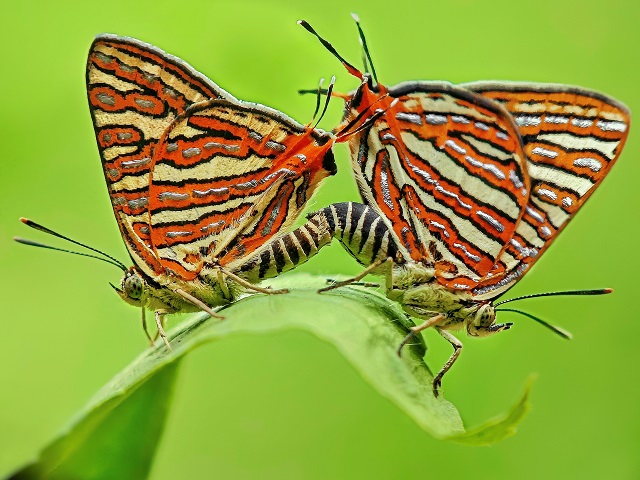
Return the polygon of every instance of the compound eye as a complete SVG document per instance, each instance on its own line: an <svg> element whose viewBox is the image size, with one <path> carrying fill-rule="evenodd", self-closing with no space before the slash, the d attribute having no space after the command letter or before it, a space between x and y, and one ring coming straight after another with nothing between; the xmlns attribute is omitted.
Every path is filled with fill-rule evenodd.
<svg viewBox="0 0 640 480"><path fill-rule="evenodd" d="M125 280L123 287L125 294L130 298L137 300L142 296L143 288L143 284L141 279L138 275L134 275L128 276Z"/></svg>
<svg viewBox="0 0 640 480"><path fill-rule="evenodd" d="M483 305L479 310L476 315L475 321L475 325L479 327L489 327L493 323L495 319L495 315L492 309L487 305Z"/></svg>

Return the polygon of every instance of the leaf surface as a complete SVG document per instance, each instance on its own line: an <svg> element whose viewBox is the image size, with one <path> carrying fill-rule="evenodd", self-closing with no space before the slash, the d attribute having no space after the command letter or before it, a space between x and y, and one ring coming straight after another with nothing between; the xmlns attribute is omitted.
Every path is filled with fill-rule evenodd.
<svg viewBox="0 0 640 480"><path fill-rule="evenodd" d="M94 478L144 478L148 475L169 411L174 383L180 362L184 355L201 345L219 341L231 335L268 334L294 329L305 330L334 346L375 390L395 404L432 436L469 445L491 445L513 434L529 409L529 386L520 400L509 412L478 427L466 431L457 409L441 396L435 399L431 386L433 375L423 360L424 344L418 341L404 349L402 359L395 352L412 323L399 306L371 288L349 287L318 295L315 290L326 285L324 278L307 275L289 275L271 282L274 288L295 289L287 295L256 295L245 298L221 310L226 319L221 321L199 314L192 316L169 332L172 352L159 342L142 354L105 386L62 434L42 451L37 461L15 473L13 478Z"/></svg>

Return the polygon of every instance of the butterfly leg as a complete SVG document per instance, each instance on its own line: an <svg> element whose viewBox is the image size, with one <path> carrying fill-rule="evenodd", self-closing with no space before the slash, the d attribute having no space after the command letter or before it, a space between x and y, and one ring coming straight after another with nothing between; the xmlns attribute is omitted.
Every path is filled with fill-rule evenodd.
<svg viewBox="0 0 640 480"><path fill-rule="evenodd" d="M263 288L253 284L227 270L221 268L220 271L225 275L246 288L260 293L271 294L284 294L290 291L287 289L273 289Z"/></svg>
<svg viewBox="0 0 640 480"><path fill-rule="evenodd" d="M191 303L210 315L211 317L216 318L221 320L226 317L220 315L215 312L206 304L194 296L190 294L179 288L175 288L173 291L182 297L190 303Z"/></svg>
<svg viewBox="0 0 640 480"><path fill-rule="evenodd" d="M373 282L353 282L349 285L354 286L360 286L370 288L379 288L380 284ZM327 280L326 280L328 284L334 284L338 282L338 281L333 279L327 278Z"/></svg>
<svg viewBox="0 0 640 480"><path fill-rule="evenodd" d="M387 298L393 298L393 270L394 262L389 262L385 271L386 293Z"/></svg>
<svg viewBox="0 0 640 480"><path fill-rule="evenodd" d="M170 350L172 350L166 335L164 328L165 317L167 313L172 313L168 310L164 309L160 309L155 311L155 318L156 322L157 330L160 336L163 340L166 346Z"/></svg>
<svg viewBox="0 0 640 480"><path fill-rule="evenodd" d="M402 350L415 335L420 332L426 329L431 327L435 327L444 320L447 318L444 314L436 314L436 315L426 320L422 323L418 325L411 327L409 333L403 340L400 344L397 350L397 355L400 357L402 353Z"/></svg>
<svg viewBox="0 0 640 480"><path fill-rule="evenodd" d="M224 275L222 271L218 269L216 273L217 282L220 287L222 291L223 296L230 301L231 301L232 297L230 292L229 291L228 286L225 280Z"/></svg>
<svg viewBox="0 0 640 480"><path fill-rule="evenodd" d="M154 342L147 328L146 319L145 309L144 307L141 309L142 313L142 327L150 343L150 346L153 346Z"/></svg>
<svg viewBox="0 0 640 480"><path fill-rule="evenodd" d="M433 392L435 397L438 397L439 393L438 389L442 386L442 378L453 365L459 356L463 345L456 337L449 332L437 326L436 325L436 330L447 340L450 342L454 349L454 351L448 360L435 377L433 381Z"/></svg>
<svg viewBox="0 0 640 480"><path fill-rule="evenodd" d="M381 267L387 267L393 264L393 259L389 257L384 259L380 259L376 261L367 267L357 275L351 278L338 282L334 283L331 285L318 290L318 293L322 293L344 286L350 285L354 283L358 282L367 275Z"/></svg>

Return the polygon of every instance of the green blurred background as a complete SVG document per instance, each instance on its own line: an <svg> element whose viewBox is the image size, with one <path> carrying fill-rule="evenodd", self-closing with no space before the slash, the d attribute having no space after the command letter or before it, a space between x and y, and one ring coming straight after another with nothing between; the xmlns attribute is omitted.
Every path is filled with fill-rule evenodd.
<svg viewBox="0 0 640 480"><path fill-rule="evenodd" d="M313 87L320 76L338 75L337 90L351 90L356 84L333 57L294 22L305 17L353 62L359 62L359 47L350 11L360 13L381 82L391 84L414 79L440 79L459 83L479 79L503 79L576 84L606 92L640 112L640 9L635 1L592 2L562 0L512 1L360 1L356 2L212 1L7 2L2 4L0 154L0 251L2 318L0 329L0 474L27 462L102 385L146 347L137 311L120 301L106 282L118 282L120 272L106 264L16 245L9 239L15 235L44 238L17 222L24 215L126 260L127 256L110 208L86 102L84 79L85 56L93 37L102 31L137 37L183 58L239 98L265 103L305 123L312 114L314 98L297 96L296 89ZM445 380L444 395L455 403L469 426L503 411L517 399L530 372L540 373L533 394L534 408L515 436L491 448L471 448L433 440L389 402L375 393L331 347L304 333L232 339L200 349L185 361L173 405L152 478L492 478L640 478L640 415L638 281L640 266L638 251L638 134L633 127L624 154L600 189L524 280L510 292L514 295L570 288L614 287L615 294L608 297L540 299L519 306L573 331L575 339L569 343L521 317L513 329L490 339L466 339L463 357ZM337 146L340 174L328 180L309 208L356 198L345 147ZM355 273L358 267L336 244L300 270L324 274ZM429 363L436 369L448 357L450 346L430 333ZM321 125L330 130L339 120L342 106L336 100Z"/></svg>

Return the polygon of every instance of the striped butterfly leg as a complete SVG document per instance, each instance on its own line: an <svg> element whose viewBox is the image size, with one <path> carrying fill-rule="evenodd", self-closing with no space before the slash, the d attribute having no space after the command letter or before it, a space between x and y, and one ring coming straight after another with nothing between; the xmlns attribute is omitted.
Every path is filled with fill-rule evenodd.
<svg viewBox="0 0 640 480"><path fill-rule="evenodd" d="M356 281L349 284L353 286L358 286L370 288L379 288L380 284L379 283L371 282L360 281ZM338 280L327 278L326 280L328 284L332 285L339 281Z"/></svg>
<svg viewBox="0 0 640 480"><path fill-rule="evenodd" d="M436 398L439 394L439 389L442 385L442 378L451 368L459 356L463 346L459 339L446 330L435 324L436 329L440 334L444 338L452 345L454 351L448 360L435 377L433 381L433 393ZM480 336L485 337L509 329L513 323L506 323L504 324L493 324L489 326L477 326L469 324L467 330L471 336ZM416 329L423 326L419 325Z"/></svg>
<svg viewBox="0 0 640 480"><path fill-rule="evenodd" d="M400 344L397 350L397 354L400 358L403 349L414 336L418 333L430 327L434 327L443 322L447 318L444 314L433 312L434 316L426 320L422 323L414 326L409 329L410 331Z"/></svg>
<svg viewBox="0 0 640 480"><path fill-rule="evenodd" d="M458 358L460 354L463 344L451 333L435 325L436 330L451 344L454 349L454 351L448 360L437 374L433 381L433 392L435 397L439 397L439 389L442 384L442 378L450 369Z"/></svg>
<svg viewBox="0 0 640 480"><path fill-rule="evenodd" d="M258 282L267 278L272 278L305 262L318 253L320 249L331 243L334 238L338 239L345 249L360 263L368 266L380 261L384 262L388 257L395 258L397 251L389 236L388 230L380 217L370 208L361 204L350 202L331 205L309 215L306 223L293 231L270 242L252 257L239 269L238 274L250 282Z"/></svg>
<svg viewBox="0 0 640 480"><path fill-rule="evenodd" d="M159 309L154 311L157 329L158 333L164 342L168 350L172 350L168 340L164 329L164 325L166 318L166 314L174 313L173 310L167 309Z"/></svg>
<svg viewBox="0 0 640 480"><path fill-rule="evenodd" d="M231 279L242 286L248 289L259 293L270 294L285 294L290 291L287 289L277 289L263 288L249 282L241 277L226 269L220 268L220 272L225 276Z"/></svg>
<svg viewBox="0 0 640 480"><path fill-rule="evenodd" d="M435 398L439 396L439 389L442 385L442 378L451 368L459 356L463 346L462 342L449 332L443 329L440 325L446 321L447 317L443 314L435 314L434 316L426 320L421 324L410 328L410 332L401 343L397 352L398 356L401 356L401 352L404 346L418 333L431 327L434 327L442 337L446 339L452 346L454 350L450 357L434 378L432 386ZM488 336L510 328L511 324L494 324L488 327L478 327L469 325L467 329L472 328L471 335L476 336Z"/></svg>
<svg viewBox="0 0 640 480"><path fill-rule="evenodd" d="M247 289L255 292L269 294L283 294L288 293L288 289L278 289L276 290L268 288L263 288L253 284L235 274L219 265L216 268L216 278L218 283L221 287L224 297L231 302L233 298L228 286L226 278L228 278Z"/></svg>
<svg viewBox="0 0 640 480"><path fill-rule="evenodd" d="M183 298L183 299L197 307L208 314L213 318L223 320L225 317L218 314L211 309L212 308L196 297L179 288L171 288L172 291ZM174 309L158 309L154 311L155 318L158 335L160 336L169 350L172 350L165 331L164 327L167 314L177 313ZM157 335L152 341L146 327L146 321L143 312L143 328L152 345L157 338Z"/></svg>
<svg viewBox="0 0 640 480"><path fill-rule="evenodd" d="M397 352L398 356L401 356L401 352L403 348L408 342L412 338L418 333L431 327L434 327L442 337L446 339L451 344L454 349L453 353L435 377L432 384L434 397L439 397L439 389L442 384L442 378L450 369L458 358L462 349L463 345L454 335L440 327L439 325L445 322L447 318L445 314L437 314L426 320L421 324L410 328L410 332L401 343Z"/></svg>
<svg viewBox="0 0 640 480"><path fill-rule="evenodd" d="M150 346L153 346L154 342L155 339L151 337L151 336L148 330L146 320L146 310L143 306L143 308L141 308L142 315L141 313L142 327L144 332L149 341Z"/></svg>
<svg viewBox="0 0 640 480"><path fill-rule="evenodd" d="M357 275L343 281L334 282L328 286L318 290L318 293L322 293L336 289L345 286L362 283L360 281L366 276L374 272L384 269L385 277L389 280L392 276L392 270L393 260L390 256L386 258L378 260L368 266ZM388 285L392 285L390 281L386 281L387 289L391 288Z"/></svg>
<svg viewBox="0 0 640 480"><path fill-rule="evenodd" d="M212 317L222 320L226 317L220 315L213 311L211 307L196 297L187 292L180 288L170 288L173 292L179 295L188 302L199 308L211 316Z"/></svg>

